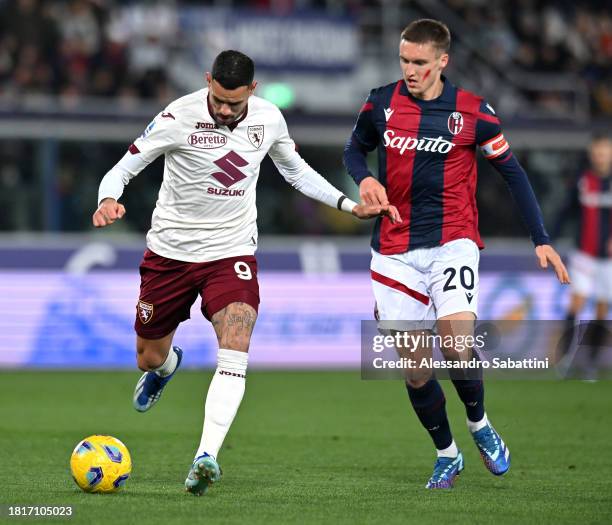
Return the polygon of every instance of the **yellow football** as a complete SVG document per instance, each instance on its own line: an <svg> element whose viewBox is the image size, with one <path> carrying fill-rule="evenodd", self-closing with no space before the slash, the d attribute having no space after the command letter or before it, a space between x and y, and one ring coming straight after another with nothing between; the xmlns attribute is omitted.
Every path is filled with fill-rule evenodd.
<svg viewBox="0 0 612 525"><path fill-rule="evenodd" d="M130 475L132 466L131 457L127 447L119 440L109 435L92 435L79 442L71 455L70 464L72 476L77 485L85 492L100 493L111 493L120 490L125 484Z"/></svg>

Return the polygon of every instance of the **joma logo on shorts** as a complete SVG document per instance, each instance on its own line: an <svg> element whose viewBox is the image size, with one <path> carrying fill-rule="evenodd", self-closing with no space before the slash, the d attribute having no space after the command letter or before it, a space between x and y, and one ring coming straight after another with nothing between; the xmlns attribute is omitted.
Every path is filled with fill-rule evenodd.
<svg viewBox="0 0 612 525"><path fill-rule="evenodd" d="M426 137L420 138L397 136L393 130L386 130L383 135L385 147L393 149L400 149L399 153L403 155L406 150L429 151L427 152L446 154L456 145L440 136L436 138Z"/></svg>
<svg viewBox="0 0 612 525"><path fill-rule="evenodd" d="M187 141L189 145L202 149L213 149L223 147L227 142L227 137L214 131L201 131L192 133L188 138Z"/></svg>

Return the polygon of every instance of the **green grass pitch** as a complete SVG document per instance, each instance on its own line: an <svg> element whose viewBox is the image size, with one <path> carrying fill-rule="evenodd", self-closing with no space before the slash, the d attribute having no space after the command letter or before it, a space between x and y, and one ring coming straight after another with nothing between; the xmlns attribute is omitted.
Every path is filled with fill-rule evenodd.
<svg viewBox="0 0 612 525"><path fill-rule="evenodd" d="M182 370L167 388L160 403L148 414L139 414L131 408L132 389L139 376L137 372L0 372L0 504L73 505L75 514L70 523L144 523L148 524L223 523L519 523L612 523L612 382L498 382L486 384L486 403L490 418L511 449L513 464L507 476L497 479L485 470L465 426L463 409L450 383L443 383L455 439L465 455L466 468L453 491L430 492L423 488L435 460L430 440L415 418L401 382L361 380L357 372L249 372L246 397L219 457L225 478L200 499L183 492L183 482L200 437L204 396L212 373ZM135 468L124 492L112 495L82 494L70 478L68 463L72 448L81 438L94 433L108 433L122 439L130 449ZM4 516L0 521L17 522Z"/></svg>

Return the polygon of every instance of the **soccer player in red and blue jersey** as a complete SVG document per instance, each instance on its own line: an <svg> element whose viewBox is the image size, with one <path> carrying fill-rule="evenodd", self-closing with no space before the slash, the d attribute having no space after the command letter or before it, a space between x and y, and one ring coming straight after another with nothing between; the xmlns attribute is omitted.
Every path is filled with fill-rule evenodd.
<svg viewBox="0 0 612 525"><path fill-rule="evenodd" d="M378 217L373 233L371 273L379 320L392 330L394 321L405 328L405 320L437 326L438 335L456 337L472 334L477 311L479 250L483 245L479 235L476 202L476 152L477 146L505 179L529 230L540 266L544 268L551 264L560 282L569 284L569 276L558 254L550 245L539 207L525 172L513 154L502 132L499 119L490 105L480 97L456 87L442 75L449 59L450 33L446 25L436 20L423 19L412 22L402 33L398 51L403 79L371 91L361 110L344 154L345 167L359 186L362 200L369 204L396 205L404 222L396 224ZM430 435L437 450L437 459L427 488L451 488L456 477L463 468L463 457L452 436L446 413L444 392L430 370L407 371L406 384L410 400L419 419ZM510 466L509 450L490 422L485 411L482 378L453 378L453 383L466 409L468 427L487 468L495 475L503 475ZM368 171L366 155L376 149L378 153L378 179ZM445 351L446 359L466 359L457 352ZM417 349L419 354L426 355L432 349Z"/></svg>
<svg viewBox="0 0 612 525"><path fill-rule="evenodd" d="M584 335L589 351L589 361L586 371L586 378L592 380L596 379L598 354L607 336L606 322L609 318L609 306L612 301L612 141L607 134L593 137L588 150L589 166L580 173L576 185L570 189L565 203L560 210L553 232L553 237L559 233L564 222L573 215L579 215L579 225L576 241L576 249L570 260L570 268L573 278L570 302L566 317L567 325L566 345L561 349L568 354L564 360L567 374L575 353L569 351L572 342L575 322L589 299L595 300L595 320L587 325Z"/></svg>

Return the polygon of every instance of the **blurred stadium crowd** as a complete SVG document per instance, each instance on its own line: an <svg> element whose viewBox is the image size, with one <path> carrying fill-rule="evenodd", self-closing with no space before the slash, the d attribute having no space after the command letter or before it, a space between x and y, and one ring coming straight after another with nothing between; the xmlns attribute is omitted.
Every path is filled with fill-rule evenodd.
<svg viewBox="0 0 612 525"><path fill-rule="evenodd" d="M129 98L154 98L164 102L174 97L180 90L168 67L180 43L176 9L194 2L118 2L109 0L6 0L0 3L0 91L4 95L43 94L53 93L68 97L83 95ZM612 17L607 1L590 0L578 2L538 0L449 0L446 4L462 19L470 30L467 35L458 30L454 36L460 40L471 40L476 47L485 50L494 64L537 73L569 73L579 75L590 87L592 112L612 114ZM385 9L389 3L371 0L342 2L331 0L253 0L222 2L195 2L199 5L247 7L285 12L295 9L314 8L352 14L362 23L362 38L372 39L385 28L366 19L373 9Z"/></svg>
<svg viewBox="0 0 612 525"><path fill-rule="evenodd" d="M449 0L448 4L469 24L479 47L486 50L492 61L501 66L512 67L534 73L571 74L586 82L591 96L591 113L599 115L603 114L612 115L612 18L609 2L594 0L576 2L537 0L495 0L491 2L476 0ZM554 102L549 99L541 99L542 104Z"/></svg>
<svg viewBox="0 0 612 525"><path fill-rule="evenodd" d="M179 68L170 67L185 50L179 19L182 7L246 8L284 14L304 9L355 17L363 53L393 62L384 75L387 82L399 77L396 57L389 51L396 43L400 28L415 17L428 16L447 20L457 44L451 55L451 78L463 86L493 98L504 117L513 116L512 103L501 104L494 98L505 89L522 90L522 81L504 82L521 74L554 74L571 86L579 82L586 85L589 99L585 120L612 116L612 19L607 1L589 0L580 2L536 0L465 0L398 2L375 0L226 0L190 2L87 0L0 0L0 110L8 116L23 98L53 95L65 108L93 97L125 108L147 101L156 109L193 88L194 79L187 80ZM0 146L0 231L56 230L63 231L88 231L100 178L125 149L125 143L60 141L53 146L38 140L1 140ZM299 197L279 176L260 178L260 231L264 234L365 234L371 227ZM542 201L545 216L552 217L564 190L554 177L575 177L583 159L575 151L550 154L545 151L518 152ZM482 221L484 235L525 236L501 180L480 176L479 196L482 218L491 213L497 221ZM114 231L146 231L161 178L162 164L159 159L144 175L134 180L124 198L129 215ZM355 198L357 190L341 168L341 147L307 145L300 150L309 163ZM524 92L505 97L519 106L525 97L542 108L563 114L568 106L558 93L542 91L535 95ZM57 167L52 181L47 180L41 167L53 161ZM308 220L295 222L295 208ZM138 120L143 129L153 112ZM262 173L273 170L269 162L262 167ZM203 71L198 71L197 85L201 85ZM49 205L55 210L49 219ZM347 118L347 138L351 126Z"/></svg>

